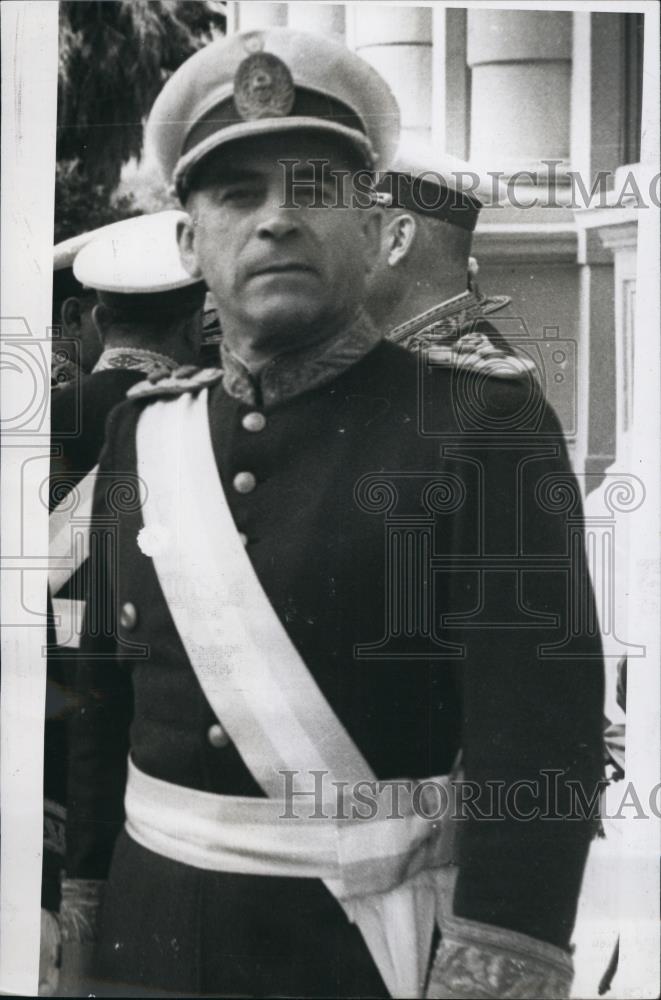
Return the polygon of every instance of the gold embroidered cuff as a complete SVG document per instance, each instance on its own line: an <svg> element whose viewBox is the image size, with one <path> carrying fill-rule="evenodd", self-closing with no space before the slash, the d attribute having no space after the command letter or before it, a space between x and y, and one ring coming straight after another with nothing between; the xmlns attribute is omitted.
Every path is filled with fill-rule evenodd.
<svg viewBox="0 0 661 1000"><path fill-rule="evenodd" d="M573 963L570 955L558 947L513 931L453 916L444 915L441 920L442 939L433 964L427 995L430 1000L457 1000L467 998L478 1000L563 1000L569 996L573 975Z"/></svg>

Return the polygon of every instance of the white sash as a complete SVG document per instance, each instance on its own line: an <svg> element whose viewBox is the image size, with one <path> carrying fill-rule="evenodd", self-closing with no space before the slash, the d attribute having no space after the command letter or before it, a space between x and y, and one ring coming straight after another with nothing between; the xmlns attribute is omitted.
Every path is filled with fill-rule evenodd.
<svg viewBox="0 0 661 1000"><path fill-rule="evenodd" d="M142 506L144 525L138 544L153 559L156 573L177 629L204 694L251 772L269 797L282 798L285 788L282 770L294 771L293 787L297 791L309 791L311 770L326 771L328 792L335 792L332 781L360 782L374 780L373 773L319 689L266 596L239 537L217 471L208 422L207 390L150 404L141 414L137 428L137 471L148 491ZM381 865L394 873L385 890L362 896L352 895L351 878L325 882L360 929L392 996L421 996L428 962L436 901L435 879L443 869L429 870L432 842L438 833L427 819L412 815L378 824L380 844L375 844L376 827L367 821L337 826L338 854L345 872L357 871L378 856ZM294 800L303 809L308 799Z"/></svg>
<svg viewBox="0 0 661 1000"><path fill-rule="evenodd" d="M221 795L178 785L144 774L129 756L125 803L127 832L143 846L173 860L207 870L232 872L244 874L316 878L334 881L338 886L351 881L352 897L363 897L382 888L392 889L393 878L400 884L409 873L392 873L389 856L383 856L383 845L392 846L386 825L399 825L386 817L354 822L357 831L366 837L338 837L338 824L350 829L352 821L338 821L331 810L313 820L291 816L287 802L281 799ZM415 862L422 853L425 875L443 860L441 838L428 839L427 847L435 849L436 857L430 857L428 852L414 852ZM450 779L446 777L439 781L447 788ZM352 845L352 855L345 849L349 840ZM399 824L403 832L408 827L402 820Z"/></svg>

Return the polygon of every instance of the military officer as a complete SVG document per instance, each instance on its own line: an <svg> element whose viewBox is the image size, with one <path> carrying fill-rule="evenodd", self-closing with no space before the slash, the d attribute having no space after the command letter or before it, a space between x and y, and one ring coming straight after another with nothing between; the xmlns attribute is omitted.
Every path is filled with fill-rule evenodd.
<svg viewBox="0 0 661 1000"><path fill-rule="evenodd" d="M477 262L470 256L473 233L483 204L501 198L502 190L466 161L433 151L426 143L403 137L393 165L380 172L377 186L386 208L379 260L368 281L367 306L376 324L384 329L389 339L408 348L432 347L434 364L462 364L498 377L517 377L533 370L533 362L524 353L511 347L489 318L510 304L509 296L480 294L477 282Z"/></svg>
<svg viewBox="0 0 661 1000"><path fill-rule="evenodd" d="M204 282L190 277L180 264L175 230L183 214L176 211L166 211L121 221L86 236L73 261L73 276L85 292L94 294L94 304L90 313L100 350L91 372L54 395L51 404L52 476L62 475L72 484L95 465L102 447L105 420L112 407L121 401L130 387L156 371L171 371L178 367L198 363L202 334L202 308L206 293Z"/></svg>
<svg viewBox="0 0 661 1000"><path fill-rule="evenodd" d="M62 242L54 248L53 273L53 303L52 308L53 336L51 370L51 388L62 388L82 375L91 371L101 351L101 346L91 315L96 302L96 295L92 289L84 289L73 275L73 260L88 238L86 234Z"/></svg>
<svg viewBox="0 0 661 1000"><path fill-rule="evenodd" d="M147 134L189 217L179 228L181 259L192 277L204 278L219 305L222 369L139 384L111 417L95 496L93 536L115 524L116 547L94 572L103 592L101 620L85 626L72 741L66 882L60 920L66 949L90 947L97 993L110 981L181 994L311 996L565 996L571 980L570 936L592 824L590 817L567 820L571 779L589 796L600 776L601 671L599 641L580 620L568 628L567 580L574 577L588 608L591 598L577 543L568 548L567 510L557 491L579 503L557 419L532 380L481 380L476 374L438 368L428 392L419 385L417 359L383 337L364 312L365 282L379 254L381 212L348 199L351 178L391 159L399 118L394 100L377 73L337 42L271 28L216 41L189 59L169 80L151 112ZM447 812L418 809L421 789L441 797L468 787L478 807L460 809L454 847ZM345 207L322 207L328 179L318 172L322 163L339 179ZM486 800L495 787L522 793L519 809L490 809ZM282 186L292 160L308 194L293 203ZM403 782L401 811L382 797ZM547 769L563 778L538 791ZM464 784L449 781L461 755ZM442 943L432 955L432 931L438 920Z"/></svg>
<svg viewBox="0 0 661 1000"><path fill-rule="evenodd" d="M57 953L57 928L49 914L58 908L60 897L60 876L64 862L66 814L66 757L65 714L68 707L64 661L53 662L52 655L48 666L45 715L43 851L42 876L42 951L49 954ZM58 391L51 394L51 424L54 429L58 424L56 399L66 386L69 390L86 373L91 371L101 352L101 344L92 319L92 312L97 302L95 290L83 287L73 274L73 263L76 256L93 234L81 234L54 247L53 274L51 389ZM51 597L49 593L48 600L48 645L51 650L57 645ZM66 424L73 432L77 406L72 410L69 403Z"/></svg>
<svg viewBox="0 0 661 1000"><path fill-rule="evenodd" d="M103 444L105 421L112 407L123 400L128 389L154 371L171 371L184 363L196 363L201 335L201 309L206 290L204 283L190 277L181 265L176 242L176 226L183 213L165 212L124 221L81 236L56 249L57 274L64 275L66 260L72 265L67 289L78 292L61 303L61 313L69 328L76 321L84 330L91 324L98 348L91 373L81 373L74 380L58 386L51 399L51 479L49 495L50 508L67 507L67 493L88 474L97 461ZM71 707L70 677L79 627L79 609L84 598L85 567L82 563L64 580L59 570L49 593L49 604L55 613L49 622L44 784L44 865L41 901L47 910L57 909L60 871L64 861L66 782L66 716ZM63 517L56 509L51 528ZM79 342L91 343L89 332Z"/></svg>

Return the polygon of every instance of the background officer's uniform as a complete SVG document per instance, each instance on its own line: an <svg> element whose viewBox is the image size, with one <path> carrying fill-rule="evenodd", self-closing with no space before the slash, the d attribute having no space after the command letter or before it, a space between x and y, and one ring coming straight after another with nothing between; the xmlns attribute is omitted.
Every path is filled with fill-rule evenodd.
<svg viewBox="0 0 661 1000"><path fill-rule="evenodd" d="M447 155L440 155L424 144L403 140L393 163L385 170L380 171L376 187L380 197L391 212L411 212L439 226L456 227L468 235L473 233L485 202L493 198L493 191L471 164ZM466 287L431 308L411 316L388 333L388 339L411 349L433 342L450 345L468 336L494 348L483 353L492 359L517 357L526 371L530 369L489 319L510 304L509 296L481 294L477 282L477 261L469 256L466 248ZM466 178L473 180L466 191L460 181ZM440 258L437 263L440 278L444 260ZM454 361L454 356L448 353L448 361ZM497 197L503 193L496 187ZM510 374L516 374L516 365Z"/></svg>
<svg viewBox="0 0 661 1000"><path fill-rule="evenodd" d="M206 290L203 283L190 277L181 267L176 242L176 223L182 212L162 212L116 223L68 240L55 248L56 275L71 270L71 288L83 296L95 295L98 301L111 306L135 328L144 318L186 316L202 306ZM51 464L49 506L51 512L98 462L104 440L106 418L113 407L123 401L129 388L156 371L173 371L178 365L171 357L138 348L102 351L91 374L82 373L51 393ZM49 594L48 657L44 768L44 839L42 905L49 910L58 909L60 873L64 863L66 816L66 718L72 707L71 678L76 652L68 632L75 618L70 612L77 602L84 601L87 587L87 567L83 564L59 590ZM54 622L62 617L63 623L59 635ZM54 618L51 598L56 598ZM61 645L64 635L68 644Z"/></svg>

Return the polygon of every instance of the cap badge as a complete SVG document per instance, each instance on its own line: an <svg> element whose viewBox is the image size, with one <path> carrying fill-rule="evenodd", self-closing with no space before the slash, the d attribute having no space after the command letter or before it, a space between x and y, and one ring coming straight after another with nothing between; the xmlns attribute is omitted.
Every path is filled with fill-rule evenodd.
<svg viewBox="0 0 661 1000"><path fill-rule="evenodd" d="M243 47L247 53L252 53L262 51L264 47L264 39L262 31L255 31L242 36Z"/></svg>
<svg viewBox="0 0 661 1000"><path fill-rule="evenodd" d="M245 120L253 120L274 117L285 117L291 112L295 99L294 83L290 71L284 62L271 53L255 52L244 59L237 69L234 80L234 102L240 116Z"/></svg>

